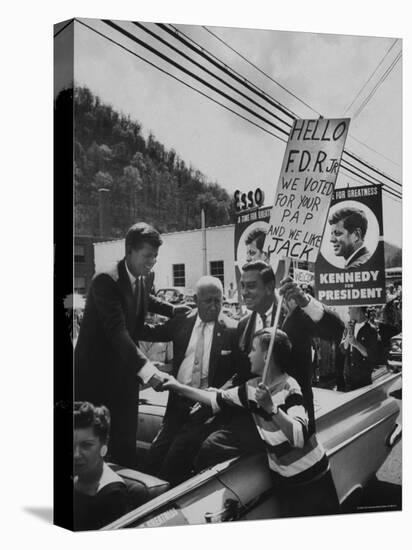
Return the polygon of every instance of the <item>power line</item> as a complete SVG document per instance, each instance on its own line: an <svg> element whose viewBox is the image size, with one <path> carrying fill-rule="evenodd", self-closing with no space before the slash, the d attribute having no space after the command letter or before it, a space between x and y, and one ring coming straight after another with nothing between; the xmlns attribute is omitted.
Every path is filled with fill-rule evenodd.
<svg viewBox="0 0 412 550"><path fill-rule="evenodd" d="M237 112L231 109L225 105L212 98L203 92L192 86L175 76L139 55L104 34L89 26L80 21L76 20L81 24L103 37L127 51L141 60L154 67L191 89L198 92L198 93L207 98L246 121L261 129L267 133L286 143L288 143L283 139L247 118L241 115ZM376 184L367 179L355 172L349 169L346 169L361 179L376 186ZM245 108L255 116L259 116L248 108L237 102L240 107ZM163 58L169 59L158 52L154 48L148 47L156 53L158 53ZM126 31L125 32L129 35L135 38L138 43L142 42ZM222 94L225 96L219 89L215 89L221 96ZM270 125L275 126L269 121L262 119ZM355 167L349 163L349 165L358 170L360 169ZM363 162L355 157L354 158L360 162ZM113 28L118 27L113 24ZM391 193L390 187L388 192ZM375 177L374 180L379 181ZM171 63L175 66L177 64ZM202 78L199 80L203 82ZM395 196L399 196L392 193ZM384 190L386 191L385 185ZM198 80L200 79L196 77Z"/></svg>
<svg viewBox="0 0 412 550"><path fill-rule="evenodd" d="M348 151L344 150L343 154L347 154L355 160L369 169L381 175L387 179L400 186L402 185L399 182L388 176L383 172L376 169L372 166L361 159L357 157ZM248 63L254 66L264 74L270 79L272 80L270 76L265 73L258 67L257 67L249 60L244 56L232 48L229 44L213 33L208 29L204 27L208 32L214 36L227 47L239 55ZM296 114L291 111L294 115L296 120ZM307 104L298 98L299 100L307 105ZM397 40L397 38L392 46L392 48L395 43ZM310 107L312 110L316 111Z"/></svg>
<svg viewBox="0 0 412 550"><path fill-rule="evenodd" d="M345 165L341 165L345 170L355 175L359 178L363 180L372 185L376 186L378 185L374 182L360 175L356 172L355 172L346 166ZM383 186L383 190L388 193L400 199L401 199L401 196L387 187ZM348 161L342 160L342 162L346 162Z"/></svg>
<svg viewBox="0 0 412 550"><path fill-rule="evenodd" d="M208 32L214 36L227 47L239 55L248 63L252 65L256 68L263 74L272 80L272 78L263 71L258 67L257 67L249 60L244 56L238 52L227 43L208 29L204 27ZM382 172L380 172L373 168L372 166L365 163L360 159L356 157L357 161L364 164L364 165L378 173L381 173L385 177L396 184L401 185L400 183L387 176ZM387 53L393 48L398 39L397 38L389 49ZM309 106L314 112L318 112L316 110ZM306 105L308 106L304 101L297 98ZM292 92L289 92L296 97ZM386 57L386 53L384 57ZM346 153L346 151L343 152Z"/></svg>
<svg viewBox="0 0 412 550"><path fill-rule="evenodd" d="M253 104L261 109L265 112L284 124L290 128L287 122L255 101L245 94L218 76L214 73L197 62L162 38L140 23L134 21L133 24L174 51L193 64L197 67L204 71L213 78L214 78L242 97L249 101Z"/></svg>
<svg viewBox="0 0 412 550"><path fill-rule="evenodd" d="M249 60L239 52L228 44L221 38L205 26L202 26L205 30L226 46L259 72L265 76L281 88L307 107L314 112L321 116L319 112L304 101L269 75L264 71Z"/></svg>
<svg viewBox="0 0 412 550"><path fill-rule="evenodd" d="M349 152L345 150L343 153L348 155L361 164L369 169L373 170L374 172L379 174L396 184L400 186L402 185L392 178L391 178L382 172L377 170L369 164L363 161ZM171 34L171 31L164 25L158 24L159 27L162 28ZM197 44L197 43L190 39L193 44L194 44L204 52L206 51ZM225 44L228 48L234 50L231 46L224 41L220 39L221 42ZM264 93L263 99L267 100L267 94ZM252 63L243 56L241 57L249 63ZM291 111L293 114L294 120L296 120L296 114ZM233 70L225 65L225 68L230 70L228 71L233 71ZM183 34L174 27L173 27L177 33L179 32ZM241 84L245 85L243 81L240 81ZM256 93L256 90L252 89L253 92ZM210 55L210 51L206 53ZM214 57L215 59L219 59L215 56ZM194 48L189 45L192 49ZM183 41L185 44L187 42ZM248 81L249 85L251 83Z"/></svg>
<svg viewBox="0 0 412 550"><path fill-rule="evenodd" d="M355 179L354 177L349 175L349 173L344 166L341 166L341 173L345 172L344 177L349 179L359 185L363 185L362 181L358 180L360 179ZM387 197L400 204L402 204L402 200L389 194L388 193ZM336 189L343 189L346 187L339 186L341 187L336 187ZM384 190L386 193L386 189L383 188L383 192Z"/></svg>
<svg viewBox="0 0 412 550"><path fill-rule="evenodd" d="M378 170L374 167L361 159L358 157L353 153L345 149L344 153L351 158L356 161L370 169L372 171L380 175L385 177L387 179L402 188L402 184L396 180L386 174L380 170Z"/></svg>
<svg viewBox="0 0 412 550"><path fill-rule="evenodd" d="M167 56L141 40L121 27L109 20L101 20L106 24L154 54L199 82L210 89L219 94L229 101L242 108L257 118L266 123L285 135L288 136L290 132L288 132L274 123L265 118L248 107L230 96L224 92L187 69Z"/></svg>
<svg viewBox="0 0 412 550"><path fill-rule="evenodd" d="M348 165L357 170L362 174L370 178L371 178L376 181L378 185L383 185L382 182L373 176L372 176L366 172L359 168L355 166L347 160L343 159Z"/></svg>
<svg viewBox="0 0 412 550"><path fill-rule="evenodd" d="M146 44L139 39L138 38L109 20L104 20L105 23L119 32L123 34L140 45L141 45L157 55L193 78L197 80L202 84L207 86L215 92L221 95L239 107L244 109L251 114L288 136L289 133L280 128L275 124L256 113L251 109L226 94L221 90L212 85L182 66L152 47ZM352 155L353 158L358 162L368 167L364 162ZM375 178L373 178L381 184L383 183ZM373 184L370 180L363 179ZM361 170L351 165L355 169ZM160 23L158 26L163 27ZM283 121L286 126L288 124Z"/></svg>
<svg viewBox="0 0 412 550"><path fill-rule="evenodd" d="M124 50L136 57L140 60L162 72L188 88L196 92L244 120L286 144L286 140L263 127L232 109L226 105L218 101L207 94L196 88L169 72L141 56L135 52L101 32L88 25L82 21L75 19L75 21L109 41Z"/></svg>
<svg viewBox="0 0 412 550"><path fill-rule="evenodd" d="M373 170L377 173L382 175L394 183L400 186L401 186L401 184L395 180L391 178L382 172L377 171L377 170L370 165L360 159L349 152L345 151L344 152L344 153L350 155L348 156L352 156L353 159L362 164L369 169ZM219 41L223 42L228 48L233 49L232 47L222 40ZM169 30L163 25L157 25L162 28L165 28L165 30ZM192 40L191 41L198 47L200 47L197 43ZM296 114L291 111L293 113L294 119L295 121L296 119ZM251 64L247 59L243 56L241 57ZM267 97L263 97L263 99L267 99ZM230 68L226 66L229 70L231 70ZM178 33L177 29L175 29ZM240 83L244 84L243 82ZM217 59L216 56L215 59ZM254 91L256 90L251 90Z"/></svg>
<svg viewBox="0 0 412 550"><path fill-rule="evenodd" d="M384 55L375 69L361 88L355 97L347 108L345 109L344 114L346 114L352 106L356 100L365 88L384 61L397 42L398 40L399 39L395 39L391 46L389 48Z"/></svg>
<svg viewBox="0 0 412 550"><path fill-rule="evenodd" d="M184 68L179 64L171 60L166 56L150 46L149 46L127 31L110 21L109 25L128 37L160 56L161 58L171 62L175 67L180 68L184 72L210 88L217 93L221 95L238 106L244 109L266 123L279 130L279 127L251 110L246 106L229 96L217 88L206 82L201 78ZM361 160L350 153L346 153L358 162L369 168L369 166ZM349 165L372 178L373 177L349 163ZM158 24L162 29L165 25ZM284 135L289 135L287 132L283 131ZM379 184L383 183L374 178ZM153 35L156 36L152 31L149 32ZM286 122L282 122L289 127ZM370 182L370 180L364 180Z"/></svg>
<svg viewBox="0 0 412 550"><path fill-rule="evenodd" d="M191 38L173 25L168 25L173 29L174 33L165 24L155 24L160 28L174 37L187 47L227 74L236 81L241 84L254 93L265 100L274 107L293 120L296 120L296 114L276 99L272 97L266 92L253 83L234 69L230 67L216 56L201 46Z"/></svg>
<svg viewBox="0 0 412 550"><path fill-rule="evenodd" d="M349 137L358 143L362 145L371 151L375 153L380 156L386 160L399 167L401 166L400 164L385 156L384 154L369 146L367 144L360 140L356 138L352 135L349 136Z"/></svg>
<svg viewBox="0 0 412 550"><path fill-rule="evenodd" d="M360 107L358 109L353 116L353 118L356 118L368 103L375 93L379 87L386 79L392 71L395 66L402 56L402 52L400 52L390 66L382 76L378 82L368 96L362 103Z"/></svg>

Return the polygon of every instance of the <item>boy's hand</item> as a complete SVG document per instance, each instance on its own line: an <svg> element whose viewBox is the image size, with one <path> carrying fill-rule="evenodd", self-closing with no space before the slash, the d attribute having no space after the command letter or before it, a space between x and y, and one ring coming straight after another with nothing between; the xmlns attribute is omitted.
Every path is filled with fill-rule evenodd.
<svg viewBox="0 0 412 550"><path fill-rule="evenodd" d="M271 395L269 390L267 386L262 383L259 383L256 392L256 400L259 406L263 409L268 413L272 413L273 409L273 404Z"/></svg>
<svg viewBox="0 0 412 550"><path fill-rule="evenodd" d="M168 374L166 379L165 377L162 388L164 390L168 390L175 391L179 389L181 385L173 376L169 375Z"/></svg>
<svg viewBox="0 0 412 550"><path fill-rule="evenodd" d="M156 392L160 392L163 391L164 374L159 372L160 373L157 373L152 376L151 377L148 382L148 386L152 387Z"/></svg>

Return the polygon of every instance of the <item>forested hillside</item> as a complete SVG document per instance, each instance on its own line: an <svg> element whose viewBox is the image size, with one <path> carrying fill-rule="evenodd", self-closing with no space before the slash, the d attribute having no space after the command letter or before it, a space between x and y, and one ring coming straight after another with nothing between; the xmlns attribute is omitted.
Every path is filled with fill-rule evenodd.
<svg viewBox="0 0 412 550"><path fill-rule="evenodd" d="M231 198L226 191L216 183L207 181L204 175L191 166L187 166L173 149L168 150L151 135L145 140L140 124L117 112L109 105L105 105L87 88L77 87L74 91L75 119L75 234L99 235L98 188L110 189L110 233L107 237L120 237L131 224L137 221L145 221L154 224L161 232L200 228L200 212L204 207L208 226L228 224L235 220Z"/></svg>

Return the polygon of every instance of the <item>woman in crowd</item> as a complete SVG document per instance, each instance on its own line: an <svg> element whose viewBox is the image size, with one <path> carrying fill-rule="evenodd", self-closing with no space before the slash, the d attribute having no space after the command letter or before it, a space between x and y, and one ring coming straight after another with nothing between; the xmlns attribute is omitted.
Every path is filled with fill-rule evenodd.
<svg viewBox="0 0 412 550"><path fill-rule="evenodd" d="M87 402L75 402L74 411L74 530L89 530L98 529L110 523L128 511L128 499L126 486L122 478L113 471L104 461L108 448L108 440L110 428L110 416L109 411L105 406L97 407Z"/></svg>

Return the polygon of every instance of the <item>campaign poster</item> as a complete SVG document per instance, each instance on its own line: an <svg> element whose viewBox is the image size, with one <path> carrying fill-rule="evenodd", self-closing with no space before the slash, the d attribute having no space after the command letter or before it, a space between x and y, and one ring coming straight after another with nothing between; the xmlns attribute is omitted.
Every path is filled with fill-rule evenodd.
<svg viewBox="0 0 412 550"><path fill-rule="evenodd" d="M374 185L360 187L341 189L334 192L319 256L315 269L315 277L316 297L327 305L340 306L356 306L379 305L385 303L385 274L382 205L382 189Z"/></svg>
<svg viewBox="0 0 412 550"><path fill-rule="evenodd" d="M295 282L299 284L300 285L311 285L311 287L314 283L314 275L315 274L310 271L306 270L296 267L294 267L294 272L293 270L294 278Z"/></svg>
<svg viewBox="0 0 412 550"><path fill-rule="evenodd" d="M240 277L242 266L251 261L262 260L267 261L267 255L263 251L263 246L268 227L272 207L262 207L249 211L242 212L237 215L235 227L234 240L235 269L236 277L236 281L238 289L239 303L241 303L240 281Z"/></svg>
<svg viewBox="0 0 412 550"><path fill-rule="evenodd" d="M290 133L279 178L264 248L275 272L280 259L289 258L296 261L315 262L321 245L323 232L338 173L341 158L348 131L350 119L320 119L300 119L296 120Z"/></svg>

